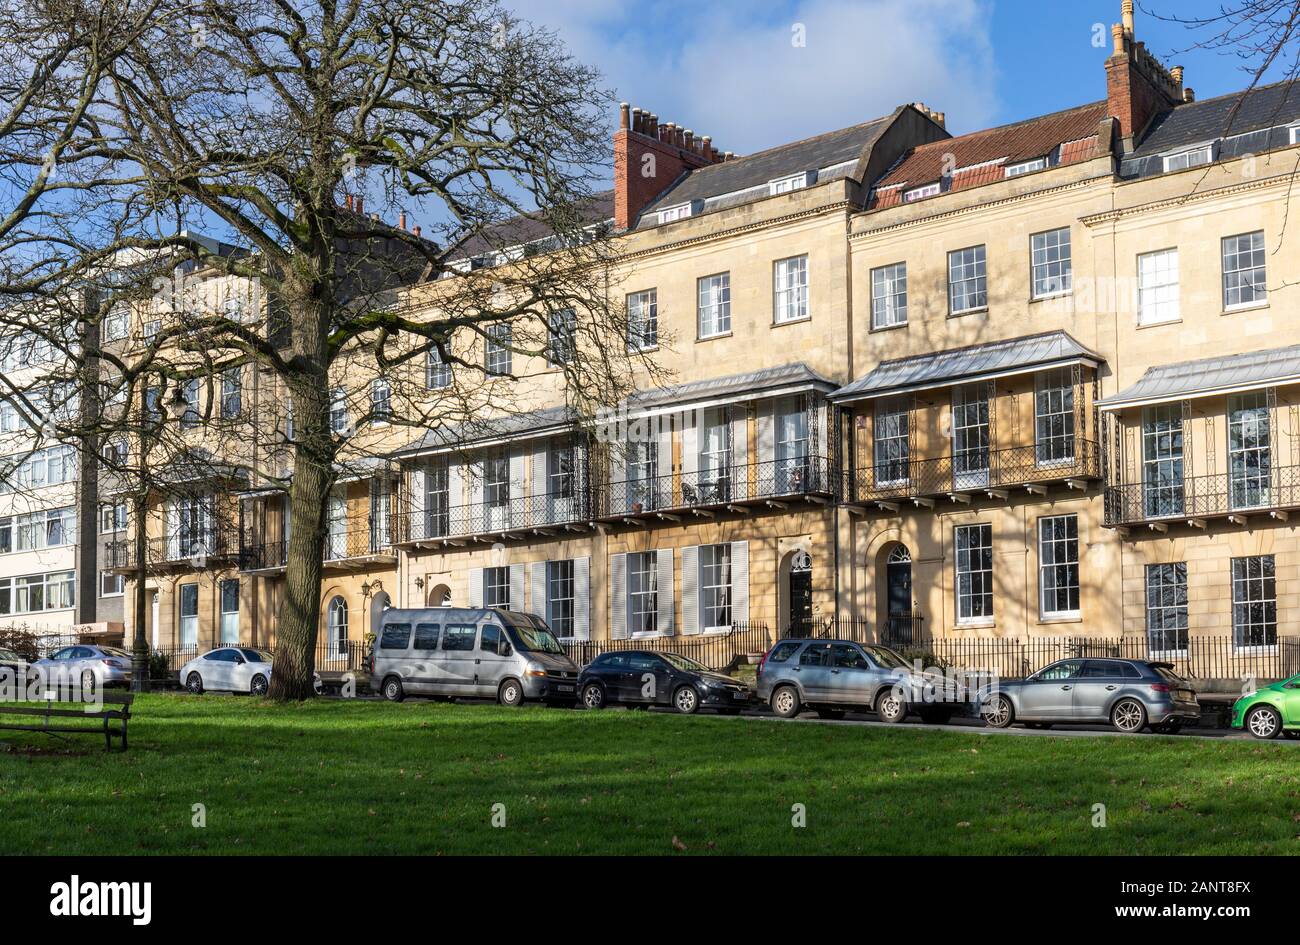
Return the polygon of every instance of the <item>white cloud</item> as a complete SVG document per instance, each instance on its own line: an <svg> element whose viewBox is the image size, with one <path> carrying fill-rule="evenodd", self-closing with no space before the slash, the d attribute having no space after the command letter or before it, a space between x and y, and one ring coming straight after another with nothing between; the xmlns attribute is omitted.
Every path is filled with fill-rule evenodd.
<svg viewBox="0 0 1300 945"><path fill-rule="evenodd" d="M990 11L981 0L803 0L778 14L742 0L717 0L707 7L670 0L551 0L543 5L532 0L516 0L518 13L556 28L578 57L600 68L620 97L712 138L719 148L746 153L886 115L899 105L918 100L947 113L950 131L965 131L987 126L997 115ZM791 43L795 23L803 24L806 46Z"/></svg>

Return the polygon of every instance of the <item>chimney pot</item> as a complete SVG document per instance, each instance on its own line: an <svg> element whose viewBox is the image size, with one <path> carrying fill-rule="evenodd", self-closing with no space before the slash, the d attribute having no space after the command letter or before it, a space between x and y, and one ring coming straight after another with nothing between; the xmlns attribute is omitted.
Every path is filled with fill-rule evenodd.
<svg viewBox="0 0 1300 945"><path fill-rule="evenodd" d="M351 211L354 207L354 199L353 195L349 194L345 198L345 206L347 210Z"/></svg>
<svg viewBox="0 0 1300 945"><path fill-rule="evenodd" d="M421 228L419 225L415 225L413 229L413 233L418 239L421 235Z"/></svg>
<svg viewBox="0 0 1300 945"><path fill-rule="evenodd" d="M1176 84L1181 86L1183 81L1184 67L1180 65L1176 65L1170 69L1170 74Z"/></svg>
<svg viewBox="0 0 1300 945"><path fill-rule="evenodd" d="M361 196L356 196L354 207L357 214L364 214L364 198Z"/></svg>
<svg viewBox="0 0 1300 945"><path fill-rule="evenodd" d="M404 210L399 215L399 228L404 231L407 229L407 216Z"/></svg>
<svg viewBox="0 0 1300 945"><path fill-rule="evenodd" d="M1124 31L1127 37L1131 39L1134 35L1134 5L1133 0L1123 0L1122 5L1122 22Z"/></svg>
<svg viewBox="0 0 1300 945"><path fill-rule="evenodd" d="M630 104L627 102L620 102L620 128L627 131L630 127Z"/></svg>
<svg viewBox="0 0 1300 945"><path fill-rule="evenodd" d="M1188 87L1183 90L1183 101L1186 103L1191 103L1195 101L1194 90Z"/></svg>

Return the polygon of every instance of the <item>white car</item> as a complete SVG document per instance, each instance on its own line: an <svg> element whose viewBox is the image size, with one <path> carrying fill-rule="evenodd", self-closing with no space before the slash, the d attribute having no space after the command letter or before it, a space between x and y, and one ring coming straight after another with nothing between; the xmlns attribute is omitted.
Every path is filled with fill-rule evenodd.
<svg viewBox="0 0 1300 945"><path fill-rule="evenodd" d="M180 684L191 693L199 694L207 690L238 692L263 695L268 691L272 668L272 655L266 651L248 647L227 646L214 649L191 660L178 670Z"/></svg>

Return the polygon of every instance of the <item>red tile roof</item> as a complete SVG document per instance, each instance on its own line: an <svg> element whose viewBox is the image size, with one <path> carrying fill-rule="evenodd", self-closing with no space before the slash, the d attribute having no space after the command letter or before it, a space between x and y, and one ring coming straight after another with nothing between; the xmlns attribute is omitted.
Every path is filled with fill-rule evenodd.
<svg viewBox="0 0 1300 945"><path fill-rule="evenodd" d="M939 181L946 171L953 172L948 190L963 189L1003 179L1006 165L1045 156L1060 146L1059 164L1066 164L1086 160L1094 155L1098 136L1098 125L1107 113L1106 101L1101 101L1009 125L925 144L913 149L876 182L871 207L880 208L900 204L904 190Z"/></svg>

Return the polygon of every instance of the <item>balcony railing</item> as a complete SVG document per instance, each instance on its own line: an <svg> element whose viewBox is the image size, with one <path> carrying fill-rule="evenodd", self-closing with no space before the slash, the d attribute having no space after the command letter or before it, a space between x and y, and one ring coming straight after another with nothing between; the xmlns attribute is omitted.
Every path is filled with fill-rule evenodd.
<svg viewBox="0 0 1300 945"><path fill-rule="evenodd" d="M326 532L321 559L327 564L345 564L360 559L372 559L378 557L392 557L395 553L392 533L379 522L370 522L361 527ZM240 569L244 571L269 571L284 568L288 561L288 542L284 540L260 541L245 535L239 554Z"/></svg>
<svg viewBox="0 0 1300 945"><path fill-rule="evenodd" d="M146 566L153 568L204 568L208 559L223 559L237 554L238 538L233 530L215 525L209 528L182 531L168 536L149 537L146 541ZM126 570L138 567L134 539L128 538L105 542L106 568L112 570Z"/></svg>
<svg viewBox="0 0 1300 945"><path fill-rule="evenodd" d="M1144 483L1133 483L1110 486L1105 491L1105 525L1115 527L1173 521L1185 521L1286 510L1300 509L1300 467L1289 466L1181 478L1171 477Z"/></svg>
<svg viewBox="0 0 1300 945"><path fill-rule="evenodd" d="M1096 442L1077 437L1049 443L998 449L979 449L931 459L893 460L872 464L858 470L852 493L854 502L872 502L966 493L1079 479L1100 478L1100 452Z"/></svg>
<svg viewBox="0 0 1300 945"><path fill-rule="evenodd" d="M572 488L534 496L521 496L450 506L435 502L422 509L405 511L397 516L397 541L410 543L432 541L463 536L567 524L592 520L595 506L593 493L576 485Z"/></svg>

